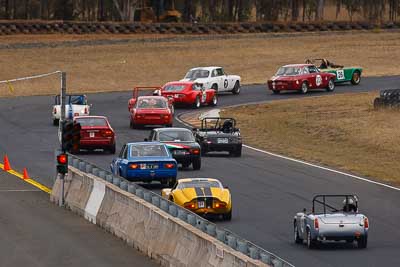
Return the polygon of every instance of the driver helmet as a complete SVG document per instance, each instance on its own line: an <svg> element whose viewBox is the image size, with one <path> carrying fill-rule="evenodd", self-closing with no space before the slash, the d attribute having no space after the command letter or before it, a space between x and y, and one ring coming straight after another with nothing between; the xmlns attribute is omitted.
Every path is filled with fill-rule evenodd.
<svg viewBox="0 0 400 267"><path fill-rule="evenodd" d="M346 211L352 211L356 212L357 210L356 206L355 201L352 197L348 197L346 203L346 197L343 201L343 210Z"/></svg>

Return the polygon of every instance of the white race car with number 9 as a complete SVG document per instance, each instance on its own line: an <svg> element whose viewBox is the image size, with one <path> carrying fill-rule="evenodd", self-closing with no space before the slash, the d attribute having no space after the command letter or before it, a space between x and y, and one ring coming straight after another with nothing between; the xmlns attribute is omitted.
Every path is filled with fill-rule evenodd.
<svg viewBox="0 0 400 267"><path fill-rule="evenodd" d="M185 76L181 81L191 81L202 84L206 89L212 88L218 92L228 91L234 94L239 94L241 87L241 77L237 75L227 75L224 71L222 67L211 66L213 67L199 67L190 69Z"/></svg>

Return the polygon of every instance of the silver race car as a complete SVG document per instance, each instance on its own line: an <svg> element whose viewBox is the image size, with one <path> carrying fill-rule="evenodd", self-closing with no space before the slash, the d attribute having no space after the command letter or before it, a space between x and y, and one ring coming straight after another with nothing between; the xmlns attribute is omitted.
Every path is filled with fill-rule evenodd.
<svg viewBox="0 0 400 267"><path fill-rule="evenodd" d="M358 197L355 195L318 195L313 198L313 205L311 213L307 213L305 209L294 216L294 237L295 243L301 244L305 241L309 248L314 248L323 242L334 241L345 241L350 244L357 240L358 248L367 248L369 221L366 216L358 212Z"/></svg>

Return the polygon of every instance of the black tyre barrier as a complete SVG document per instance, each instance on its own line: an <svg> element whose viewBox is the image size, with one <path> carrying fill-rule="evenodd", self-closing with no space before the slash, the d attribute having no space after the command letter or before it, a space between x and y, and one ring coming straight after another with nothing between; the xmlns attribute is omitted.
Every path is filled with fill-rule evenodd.
<svg viewBox="0 0 400 267"><path fill-rule="evenodd" d="M400 89L386 89L380 91L380 96L374 99L374 103L373 104L375 109L381 108L382 107L386 107L399 108L400 106Z"/></svg>
<svg viewBox="0 0 400 267"><path fill-rule="evenodd" d="M179 23L147 23L89 22L57 21L44 22L20 21L2 21L0 24L0 35L19 34L36 34L57 33L80 34L111 33L111 34L120 33L124 34L133 33L159 33L164 34L168 33L179 34L221 34L228 33L232 34L236 33L275 32L295 32L318 31L338 31L361 30L369 30L378 28L385 29L396 29L400 28L400 22L387 22L380 24L376 24L368 22L310 22L272 23L273 22L255 23L248 22L240 23L203 23L199 24Z"/></svg>

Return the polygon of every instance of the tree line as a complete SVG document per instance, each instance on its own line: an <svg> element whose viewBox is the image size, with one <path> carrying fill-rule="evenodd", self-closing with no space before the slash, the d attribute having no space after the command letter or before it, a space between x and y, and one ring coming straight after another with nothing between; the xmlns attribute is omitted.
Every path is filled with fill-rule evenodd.
<svg viewBox="0 0 400 267"><path fill-rule="evenodd" d="M173 10L179 11L174 13L176 21L191 22L234 22L257 21L313 21L324 20L324 12L328 4L334 6L336 11L336 17L342 12L346 12L349 19L353 20L356 15L364 20L375 21L396 21L400 10L399 0L0 0L0 19L13 20L18 19L29 20L33 19L52 20L103 21L143 21L144 16L151 21L160 21L167 12Z"/></svg>

